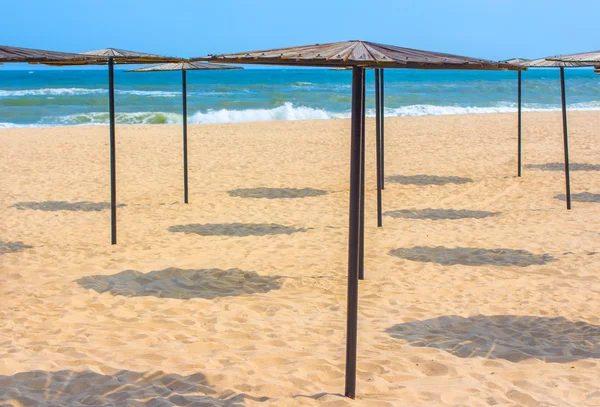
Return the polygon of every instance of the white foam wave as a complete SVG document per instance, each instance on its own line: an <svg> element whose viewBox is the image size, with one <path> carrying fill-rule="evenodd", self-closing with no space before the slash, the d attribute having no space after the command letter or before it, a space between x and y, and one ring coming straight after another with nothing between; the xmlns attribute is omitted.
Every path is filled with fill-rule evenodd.
<svg viewBox="0 0 600 407"><path fill-rule="evenodd" d="M42 88L40 89L12 90L0 90L0 97L11 97L34 96L72 96L96 94L108 94L108 89L86 88ZM182 92L160 91L126 90L118 90L114 91L118 94L141 96L160 97L173 97L180 96Z"/></svg>
<svg viewBox="0 0 600 407"><path fill-rule="evenodd" d="M124 94L140 96L163 97L173 97L180 96L182 92L159 91L149 91L129 90L116 90L116 94Z"/></svg>
<svg viewBox="0 0 600 407"><path fill-rule="evenodd" d="M83 88L43 88L39 89L15 90L0 90L0 97L30 96L43 96L78 95L95 94L107 92L107 91L103 89Z"/></svg>
<svg viewBox="0 0 600 407"><path fill-rule="evenodd" d="M6 122L0 122L0 129L17 128L28 128L39 127L43 127L42 125L38 124L18 124Z"/></svg>
<svg viewBox="0 0 600 407"><path fill-rule="evenodd" d="M182 118L181 114L161 112L133 112L131 113L117 113L115 119L117 124L173 124L182 123ZM58 125L109 125L109 117L108 113L102 112L92 112L90 113L83 113L64 116L58 118ZM52 118L46 118L47 121Z"/></svg>
<svg viewBox="0 0 600 407"><path fill-rule="evenodd" d="M204 124L213 123L225 123L246 122L267 121L290 120L304 120L327 119L336 117L336 115L321 109L316 109L302 106L294 107L292 103L286 102L284 105L270 109L261 109L229 110L225 109L217 110L210 110L206 112L200 112L196 113L190 117L190 123Z"/></svg>
<svg viewBox="0 0 600 407"><path fill-rule="evenodd" d="M235 110L222 109L196 113L189 116L189 123L196 124L296 120L317 120L337 118L349 118L350 112L334 112L302 106L296 106L288 102L281 106L270 109L257 109ZM492 107L470 107L452 106L418 105L405 106L397 108L385 108L385 117L475 114L502 113L516 113L516 104L500 104ZM107 125L109 121L108 112L92 112L56 117L44 117L40 123L23 125L5 122L0 122L0 128L53 126L76 125ZM116 120L117 124L177 124L182 123L182 117L179 113L156 112L139 112L121 113L117 112ZM576 103L568 105L569 111L600 110L600 101ZM523 110L528 112L559 111L560 106L554 106L531 104L524 104ZM369 117L374 117L375 111L370 109L365 113Z"/></svg>
<svg viewBox="0 0 600 407"><path fill-rule="evenodd" d="M516 112L517 108L517 104L501 104L494 106L488 107L466 106L448 106L426 105L417 105L405 106L397 108L385 108L385 117L410 116L425 116L473 114L508 113ZM590 102L570 104L567 109L573 111L594 110L600 110L600 102ZM557 111L561 110L560 106L548 106L524 104L522 111L529 112ZM374 118L374 111L370 110L367 115Z"/></svg>

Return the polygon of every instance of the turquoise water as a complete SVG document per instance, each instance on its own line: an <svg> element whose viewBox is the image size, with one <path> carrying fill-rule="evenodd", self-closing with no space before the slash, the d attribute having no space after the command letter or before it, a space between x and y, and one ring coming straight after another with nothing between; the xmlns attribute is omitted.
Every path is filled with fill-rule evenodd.
<svg viewBox="0 0 600 407"><path fill-rule="evenodd" d="M248 69L243 71L188 72L188 114L190 123L214 123L256 121L343 118L349 116L351 101L351 72L322 69ZM58 69L40 70L11 70L9 65L0 66L0 127L108 124L107 70ZM429 115L476 113L509 112L516 110L516 72L454 71L424 71L387 69L385 73L386 85L386 116ZM117 122L121 124L181 123L181 72L129 73L118 69L115 73ZM559 69L533 69L523 73L523 105L525 110L556 110L560 108ZM600 77L590 69L566 69L567 97L570 109L589 110L600 110ZM373 72L368 70L367 114L373 116Z"/></svg>

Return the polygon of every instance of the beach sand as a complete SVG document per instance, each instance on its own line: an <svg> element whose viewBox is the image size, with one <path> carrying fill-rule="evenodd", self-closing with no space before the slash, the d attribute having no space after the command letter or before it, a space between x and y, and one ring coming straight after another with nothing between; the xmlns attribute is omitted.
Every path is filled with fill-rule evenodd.
<svg viewBox="0 0 600 407"><path fill-rule="evenodd" d="M350 120L337 120L189 126L190 205L183 204L181 126L118 126L117 139L118 209L118 245L110 246L109 181L108 127L77 127L1 130L0 261L0 405L99 405L336 406L600 406L600 185L599 112L569 112L571 163L596 165L572 173L573 211L564 209L564 173L525 167L522 179L516 177L516 114L501 114L398 118L386 120L386 177L383 228L376 228L376 202L374 120L367 121L366 280L360 282L357 401L344 398ZM537 165L563 162L561 112L523 114L523 163Z"/></svg>

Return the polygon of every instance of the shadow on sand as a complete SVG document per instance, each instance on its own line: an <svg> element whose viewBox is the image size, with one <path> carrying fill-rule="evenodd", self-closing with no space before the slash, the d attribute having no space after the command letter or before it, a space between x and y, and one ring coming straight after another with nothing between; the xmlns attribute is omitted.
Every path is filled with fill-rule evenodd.
<svg viewBox="0 0 600 407"><path fill-rule="evenodd" d="M423 209L412 209L389 211L385 212L384 215L394 218L416 219L423 220L447 220L470 219L481 219L483 218L497 216L501 214L500 212L477 211L471 210L438 209L429 208Z"/></svg>
<svg viewBox="0 0 600 407"><path fill-rule="evenodd" d="M91 289L99 293L109 292L113 295L119 295L131 297L138 296L153 296L159 298L187 299L200 298L212 300L218 297L224 297L264 293L281 288L280 276L261 276L252 271L244 271L237 269L222 270L218 269L188 269L169 268L162 270L157 270L146 273L133 270L126 270L113 275L101 275L87 276L75 281L85 289Z"/></svg>
<svg viewBox="0 0 600 407"><path fill-rule="evenodd" d="M96 202L82 201L78 202L56 201L44 201L40 202L18 202L11 206L19 210L25 210L56 211L74 211L93 212L97 212L110 209L110 203L106 202ZM120 204L116 207L122 207L127 206L124 204Z"/></svg>
<svg viewBox="0 0 600 407"><path fill-rule="evenodd" d="M0 255L6 254L9 253L20 252L33 247L34 246L25 245L23 242L19 241L9 241L11 242L4 241L0 241Z"/></svg>
<svg viewBox="0 0 600 407"><path fill-rule="evenodd" d="M582 321L574 322L561 317L551 318L532 316L502 315L477 315L466 318L461 316L451 315L420 321L416 321L394 325L386 330L392 337L406 341L412 346L440 349L462 358L479 357L493 359L504 359L514 363L529 359L540 359L550 362L566 362L590 358L600 359L600 325L593 325Z"/></svg>
<svg viewBox="0 0 600 407"><path fill-rule="evenodd" d="M571 194L571 200L575 202L589 202L600 203L600 194L596 194L587 192L585 192L581 193ZM556 199L563 200L561 201L566 201L566 195L564 194L560 194L553 197Z"/></svg>
<svg viewBox="0 0 600 407"><path fill-rule="evenodd" d="M4 401L17 401L17 405L72 406L76 405L97 406L204 406L243 407L246 399L256 402L267 402L269 397L256 397L227 390L219 394L209 385L205 376L201 373L185 376L160 372L139 372L123 370L113 374L101 374L90 371L77 372L70 370L52 372L36 370L15 374L11 376L0 375L0 404Z"/></svg>
<svg viewBox="0 0 600 407"><path fill-rule="evenodd" d="M257 188L249 188L237 189L228 191L228 194L233 197L250 198L280 199L299 198L322 196L328 194L327 191L308 188L299 189L293 188L266 188L261 187Z"/></svg>
<svg viewBox="0 0 600 407"><path fill-rule="evenodd" d="M402 248L391 250L389 254L396 257L413 261L438 263L444 265L456 265L481 266L485 265L527 267L533 265L541 265L557 260L548 254L538 255L523 250L471 248L465 247L449 248L441 246L434 247L420 246L410 248Z"/></svg>
<svg viewBox="0 0 600 407"><path fill-rule="evenodd" d="M252 236L259 236L284 234L288 235L299 232L306 232L307 230L303 228L294 228L277 224L253 224L231 223L229 224L199 224L177 225L171 226L167 229L172 232L179 232L189 234L196 234L204 236L235 236L239 237Z"/></svg>
<svg viewBox="0 0 600 407"><path fill-rule="evenodd" d="M547 171L565 171L565 163L553 162L553 163L537 164L531 164L525 165L525 169L526 168L534 170ZM600 164L574 163L570 163L569 166L570 171L600 171Z"/></svg>
<svg viewBox="0 0 600 407"><path fill-rule="evenodd" d="M446 176L424 175L417 175L407 176L399 175L395 175L386 178L386 182L396 183L406 185L435 185L458 184L463 184L472 182L473 180L469 178L465 178L454 176Z"/></svg>

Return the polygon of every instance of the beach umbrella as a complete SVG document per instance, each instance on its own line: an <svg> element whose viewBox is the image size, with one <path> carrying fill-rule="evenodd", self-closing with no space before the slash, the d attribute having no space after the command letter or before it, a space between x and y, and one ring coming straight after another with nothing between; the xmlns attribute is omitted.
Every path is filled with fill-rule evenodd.
<svg viewBox="0 0 600 407"><path fill-rule="evenodd" d="M117 244L117 234L116 173L116 147L115 130L114 73L114 64L139 64L148 63L177 62L182 60L182 58L170 57L112 48L103 49L86 52L79 55L92 57L92 62L84 63L90 65L102 65L106 64L108 67L109 91L109 116L110 138L110 163L111 185L111 244ZM50 65L76 65L68 61L53 61L44 63Z"/></svg>
<svg viewBox="0 0 600 407"><path fill-rule="evenodd" d="M352 71L351 144L350 167L348 274L345 396L355 399L356 391L357 320L358 304L358 278L364 275L364 211L361 202L364 191L364 161L365 157L364 140L364 87L365 69L370 68L454 69L519 70L524 69L514 65L461 56L412 49L363 41L349 41L227 54L221 54L192 59L212 62L246 64L323 67L331 68L351 66Z"/></svg>
<svg viewBox="0 0 600 407"><path fill-rule="evenodd" d="M566 63L571 62L594 63L593 65L597 65L600 61L600 51L591 51L593 52L588 52L572 54L554 56L546 58L547 60L563 62Z"/></svg>
<svg viewBox="0 0 600 407"><path fill-rule="evenodd" d="M183 155L184 177L184 203L188 204L188 170L187 137L187 76L186 72L194 70L198 71L203 70L239 70L244 68L228 65L223 65L207 63L182 61L175 63L168 63L150 66L126 71L127 72L157 72L178 71L182 71L182 102L183 124Z"/></svg>
<svg viewBox="0 0 600 407"><path fill-rule="evenodd" d="M569 159L567 117L565 84L564 71L565 67L571 68L574 67L585 67L592 66L593 62L575 61L577 60L563 61L556 60L549 58L541 58L532 60L517 58L503 61L516 66L527 68L560 68L562 112L564 152L565 172L566 205L567 209L571 210L570 176ZM521 177L522 157L522 132L521 128L522 122L521 75L521 70L518 73L518 176ZM587 55L594 53L588 53Z"/></svg>
<svg viewBox="0 0 600 407"><path fill-rule="evenodd" d="M80 54L51 51L27 48L0 45L0 63L28 63L33 64L51 62L67 62L73 65L78 65L93 64L100 61L104 61L106 58L91 56L85 56Z"/></svg>

